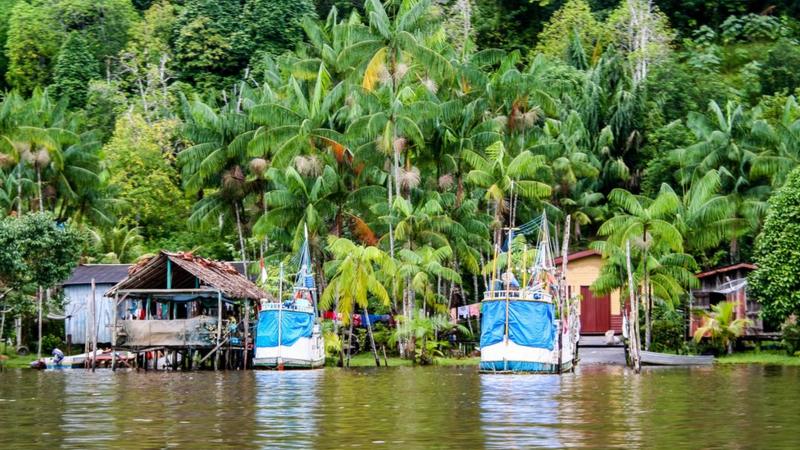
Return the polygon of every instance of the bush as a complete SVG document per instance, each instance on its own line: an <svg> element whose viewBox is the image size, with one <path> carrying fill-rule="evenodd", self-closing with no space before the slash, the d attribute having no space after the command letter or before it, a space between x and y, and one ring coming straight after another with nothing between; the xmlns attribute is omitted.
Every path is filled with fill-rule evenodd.
<svg viewBox="0 0 800 450"><path fill-rule="evenodd" d="M47 334L42 339L42 347L43 353L50 354L54 348L61 347L63 343L60 337L51 334Z"/></svg>
<svg viewBox="0 0 800 450"><path fill-rule="evenodd" d="M658 352L665 352L686 353L688 349L686 343L685 337L684 317L680 311L667 309L664 305L654 308L654 314L652 326L652 350Z"/></svg>
<svg viewBox="0 0 800 450"><path fill-rule="evenodd" d="M781 327L782 337L781 344L790 356L795 354L800 348L800 324L798 324L796 316L791 316Z"/></svg>

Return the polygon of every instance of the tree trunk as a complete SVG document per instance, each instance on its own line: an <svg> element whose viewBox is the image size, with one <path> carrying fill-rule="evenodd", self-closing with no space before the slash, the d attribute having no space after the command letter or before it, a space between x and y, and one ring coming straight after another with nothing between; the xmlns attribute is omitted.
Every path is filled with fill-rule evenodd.
<svg viewBox="0 0 800 450"><path fill-rule="evenodd" d="M365 306L364 311L363 309L366 322L368 334L370 341L371 347L376 364L377 367L380 367L380 360L377 351L374 339L371 321L370 322L367 309Z"/></svg>
<svg viewBox="0 0 800 450"><path fill-rule="evenodd" d="M351 359L352 349L353 325L354 327L353 320L353 315L351 312L350 317L349 332L348 341L347 356L346 367L349 368Z"/></svg>
<svg viewBox="0 0 800 450"><path fill-rule="evenodd" d="M40 286L37 290L37 295L38 323L38 334L37 355L37 359L41 359L42 355L42 329L43 307L43 294L42 289Z"/></svg>
<svg viewBox="0 0 800 450"><path fill-rule="evenodd" d="M39 166L37 164L36 169L37 177L37 181L39 201L39 211L42 212L44 211L43 202L42 182L41 179L41 170Z"/></svg>

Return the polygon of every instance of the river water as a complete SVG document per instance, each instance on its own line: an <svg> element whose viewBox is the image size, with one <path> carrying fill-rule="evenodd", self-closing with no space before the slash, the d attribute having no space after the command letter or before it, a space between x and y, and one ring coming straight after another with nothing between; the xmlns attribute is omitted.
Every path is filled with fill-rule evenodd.
<svg viewBox="0 0 800 450"><path fill-rule="evenodd" d="M262 372L232 372L158 373L12 370L0 374L0 448L229 448L455 448L459 449L560 447L621 448L800 448L800 369L794 368L744 366L733 367L648 369L638 377L620 366L583 366L575 374L560 376L478 375L476 367L444 367Z"/></svg>

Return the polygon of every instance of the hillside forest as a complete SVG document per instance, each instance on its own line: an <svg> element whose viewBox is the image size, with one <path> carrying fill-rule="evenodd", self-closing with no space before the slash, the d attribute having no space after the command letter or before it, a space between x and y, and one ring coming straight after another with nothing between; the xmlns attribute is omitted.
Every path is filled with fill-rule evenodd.
<svg viewBox="0 0 800 450"><path fill-rule="evenodd" d="M602 252L606 262L595 292L626 289L625 245L631 243L634 271L648 317L663 321L653 334L679 332L697 271L769 257L776 245L799 246L800 239L761 239L765 225L787 213L769 209L775 195L800 186L787 182L800 161L800 26L798 4L792 1L674 0L225 0L0 0L0 244L0 292L14 317L33 318L36 295L61 281L77 262L129 263L159 250L190 251L209 258L250 261L255 274L262 259L274 277L280 260L290 265L307 232L323 304L347 314L364 308L410 317L478 301L493 259L502 270L502 227L529 223L546 213L555 242L570 233L570 251L591 248ZM783 283L764 298L765 317L777 324L798 308L796 266L788 269L773 257L771 271L755 284L755 296ZM41 252L58 247L62 254L43 268ZM44 250L22 220L49 236ZM527 238L520 234L513 245L521 251ZM798 196L784 192L781 205Z"/></svg>

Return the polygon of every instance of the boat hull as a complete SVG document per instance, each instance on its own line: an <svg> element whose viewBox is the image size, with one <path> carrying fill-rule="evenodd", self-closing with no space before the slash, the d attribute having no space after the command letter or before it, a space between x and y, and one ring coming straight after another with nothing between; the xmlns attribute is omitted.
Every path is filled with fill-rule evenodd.
<svg viewBox="0 0 800 450"><path fill-rule="evenodd" d="M714 356L696 355L677 355L645 351L641 351L641 363L644 365L667 366L707 365L712 365L714 362Z"/></svg>
<svg viewBox="0 0 800 450"><path fill-rule="evenodd" d="M325 357L322 339L320 335L316 333L309 338L307 337L300 338L291 346L284 345L271 347L256 347L253 362L253 368L274 369L288 368L303 369L313 369L323 367L325 363Z"/></svg>
<svg viewBox="0 0 800 450"><path fill-rule="evenodd" d="M551 374L568 372L573 369L572 345L565 345L564 353L560 365L558 359L558 348L551 349L531 347L520 345L508 340L496 344L481 348L481 360L479 368L481 373L518 373L541 374Z"/></svg>

